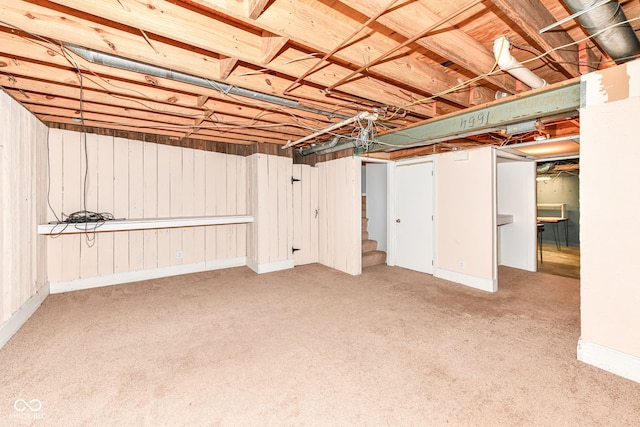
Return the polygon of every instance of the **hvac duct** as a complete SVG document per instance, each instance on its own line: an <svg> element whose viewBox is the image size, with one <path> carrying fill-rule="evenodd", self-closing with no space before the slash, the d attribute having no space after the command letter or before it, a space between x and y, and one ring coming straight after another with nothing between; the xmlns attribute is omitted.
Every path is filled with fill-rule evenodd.
<svg viewBox="0 0 640 427"><path fill-rule="evenodd" d="M328 154L332 152L339 151L344 149L356 147L356 138L348 137L337 135L329 141L324 143L307 148L300 148L299 152L302 156L306 156L310 154ZM338 143L341 139L345 140L339 144Z"/></svg>
<svg viewBox="0 0 640 427"><path fill-rule="evenodd" d="M535 89L546 86L547 82L539 77L515 59L510 52L510 42L506 37L502 36L494 40L494 44L493 51L499 68L507 72L533 89Z"/></svg>
<svg viewBox="0 0 640 427"><path fill-rule="evenodd" d="M582 14L577 18L581 25L589 34L594 36L594 38L598 44L615 62L619 64L635 58L636 56L640 55L640 42L633 29L627 22L627 18L618 1L609 1ZM566 6L570 9L572 13L579 13L595 4L595 0L563 0Z"/></svg>
<svg viewBox="0 0 640 427"><path fill-rule="evenodd" d="M330 118L339 118L346 119L350 117L333 113L302 105L293 100L242 88L200 77L152 65L105 53L70 44L65 44L65 47L87 61L94 63L112 67L145 74L157 77L169 79L203 87L217 90L224 94L228 93L239 96L250 98L307 112L326 116Z"/></svg>

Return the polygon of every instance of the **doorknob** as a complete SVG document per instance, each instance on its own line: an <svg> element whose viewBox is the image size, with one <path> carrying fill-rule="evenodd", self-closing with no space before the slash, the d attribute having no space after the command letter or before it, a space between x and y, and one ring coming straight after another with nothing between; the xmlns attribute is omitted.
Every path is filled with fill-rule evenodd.
<svg viewBox="0 0 640 427"><path fill-rule="evenodd" d="M398 219L396 219L396 223L401 223L401 221L398 217Z"/></svg>

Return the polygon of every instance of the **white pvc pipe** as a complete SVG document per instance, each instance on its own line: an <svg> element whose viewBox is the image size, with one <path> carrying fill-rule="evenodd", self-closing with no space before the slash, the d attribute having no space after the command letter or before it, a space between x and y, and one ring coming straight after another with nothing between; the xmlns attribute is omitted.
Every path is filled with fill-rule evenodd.
<svg viewBox="0 0 640 427"><path fill-rule="evenodd" d="M510 52L510 43L506 37L502 36L494 40L493 52L499 68L509 73L514 77L533 89L541 88L547 85L547 82L539 77L515 59Z"/></svg>

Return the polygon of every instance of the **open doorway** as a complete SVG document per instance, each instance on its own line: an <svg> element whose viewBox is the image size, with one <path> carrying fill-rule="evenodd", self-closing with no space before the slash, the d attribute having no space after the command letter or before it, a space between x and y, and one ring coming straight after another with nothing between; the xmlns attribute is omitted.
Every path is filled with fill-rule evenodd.
<svg viewBox="0 0 640 427"><path fill-rule="evenodd" d="M537 168L537 204L538 230L538 271L551 274L580 279L580 238L579 169L579 158L551 161L539 160Z"/></svg>

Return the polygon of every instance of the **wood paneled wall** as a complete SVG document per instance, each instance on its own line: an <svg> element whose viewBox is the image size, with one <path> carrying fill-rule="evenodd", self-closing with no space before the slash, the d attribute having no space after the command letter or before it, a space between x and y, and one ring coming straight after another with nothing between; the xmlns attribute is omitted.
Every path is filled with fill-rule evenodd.
<svg viewBox="0 0 640 427"><path fill-rule="evenodd" d="M48 210L47 221L55 220L54 212L59 216L85 209L85 191L87 211L112 212L116 218L153 218L193 216L246 214L246 158L242 157L116 137L55 129L50 129L49 141L50 149L51 181L50 201L53 211ZM55 282L181 265L185 265L246 256L246 224L154 230L110 232L92 234L67 234L48 239L48 263L49 281ZM85 146L88 165L85 190ZM180 250L182 258L177 257Z"/></svg>
<svg viewBox="0 0 640 427"><path fill-rule="evenodd" d="M46 145L48 128L4 92L0 91L0 247L2 251L0 258L0 325L6 321L35 294L39 291L46 282L46 246L44 238L36 234L37 224L45 221L46 197Z"/></svg>
<svg viewBox="0 0 640 427"><path fill-rule="evenodd" d="M319 262L332 268L351 274L356 275L361 273L361 248L362 240L361 217L361 159L354 157L346 157L341 159L324 162L317 165L319 172Z"/></svg>
<svg viewBox="0 0 640 427"><path fill-rule="evenodd" d="M318 168L312 167L308 165L293 164L293 178L297 180L293 185L293 247L297 249L294 253L294 261L295 265L303 265L318 262L319 219Z"/></svg>
<svg viewBox="0 0 640 427"><path fill-rule="evenodd" d="M247 157L247 202L248 214L254 215L254 223L247 225L248 232L247 263L252 269L260 273L270 271L293 267L293 259L292 248L293 244L292 159L273 155L255 154Z"/></svg>

